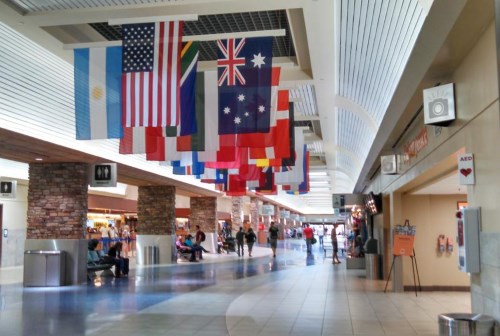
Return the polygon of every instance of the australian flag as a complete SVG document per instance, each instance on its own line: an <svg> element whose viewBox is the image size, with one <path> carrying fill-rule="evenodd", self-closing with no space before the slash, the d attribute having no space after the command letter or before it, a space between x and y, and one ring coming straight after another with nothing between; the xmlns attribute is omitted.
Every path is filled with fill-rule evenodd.
<svg viewBox="0 0 500 336"><path fill-rule="evenodd" d="M218 54L219 134L258 133L268 133L270 126L271 90L272 56L272 37L260 37L256 38L218 40Z"/></svg>

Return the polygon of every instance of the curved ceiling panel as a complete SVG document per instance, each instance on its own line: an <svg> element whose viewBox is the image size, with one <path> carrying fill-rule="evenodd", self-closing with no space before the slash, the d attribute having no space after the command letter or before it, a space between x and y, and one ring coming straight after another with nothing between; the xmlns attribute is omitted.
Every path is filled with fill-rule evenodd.
<svg viewBox="0 0 500 336"><path fill-rule="evenodd" d="M350 152L355 153L359 158L360 162L364 162L373 141L375 135L367 125L355 114L343 109L338 109L338 145L346 149Z"/></svg>
<svg viewBox="0 0 500 336"><path fill-rule="evenodd" d="M353 175L357 177L361 168L350 156L345 154L341 152L337 152L336 156L337 160L337 166L340 168L346 170L344 171L349 171L353 173Z"/></svg>
<svg viewBox="0 0 500 336"><path fill-rule="evenodd" d="M414 44L425 18L425 12L418 0L401 1L397 0L364 1L358 0L342 0L338 3L337 18L340 22L339 34L338 87L338 94L356 102L366 110L379 126L403 71Z"/></svg>
<svg viewBox="0 0 500 336"><path fill-rule="evenodd" d="M316 99L313 85L304 84L302 85L297 85L297 87L290 89L290 97L294 102L294 106L296 110L296 114L307 116L317 116L318 114L316 104Z"/></svg>

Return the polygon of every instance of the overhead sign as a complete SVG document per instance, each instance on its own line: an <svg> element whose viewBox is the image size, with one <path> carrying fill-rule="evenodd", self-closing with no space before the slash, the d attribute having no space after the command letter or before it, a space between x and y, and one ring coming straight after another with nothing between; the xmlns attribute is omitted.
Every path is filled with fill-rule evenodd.
<svg viewBox="0 0 500 336"><path fill-rule="evenodd" d="M409 161L411 157L416 157L420 151L422 151L428 144L428 137L427 128L423 127L416 137L413 139L408 143L404 145L404 158L405 158Z"/></svg>
<svg viewBox="0 0 500 336"><path fill-rule="evenodd" d="M394 155L391 155L381 156L381 171L383 175L388 175L397 174L397 161L396 157L398 156Z"/></svg>
<svg viewBox="0 0 500 336"><path fill-rule="evenodd" d="M17 181L11 181L1 180L0 183L0 197L5 198L16 198Z"/></svg>
<svg viewBox="0 0 500 336"><path fill-rule="evenodd" d="M94 164L90 166L90 174L89 179L90 183L89 183L91 187L117 187L117 163L102 163L100 164Z"/></svg>
<svg viewBox="0 0 500 336"><path fill-rule="evenodd" d="M333 208L340 208L345 206L345 196L343 195L337 194L333 194L332 197L332 202Z"/></svg>
<svg viewBox="0 0 500 336"><path fill-rule="evenodd" d="M268 204L263 204L261 208L261 215L266 215L273 216L274 214L274 205Z"/></svg>
<svg viewBox="0 0 500 336"><path fill-rule="evenodd" d="M469 154L458 155L458 163L459 183L461 185L471 185L475 184L474 161L473 154L467 153Z"/></svg>
<svg viewBox="0 0 500 336"><path fill-rule="evenodd" d="M280 213L280 218L282 218L286 219L290 218L290 211L286 210L281 210Z"/></svg>

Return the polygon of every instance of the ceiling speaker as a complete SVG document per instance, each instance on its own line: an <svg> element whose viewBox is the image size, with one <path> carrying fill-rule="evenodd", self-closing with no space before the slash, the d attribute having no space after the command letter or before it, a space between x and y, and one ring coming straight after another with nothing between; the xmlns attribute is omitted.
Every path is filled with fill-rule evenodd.
<svg viewBox="0 0 500 336"><path fill-rule="evenodd" d="M449 84L443 85L423 90L424 123L428 125L444 126L448 126L451 122L455 120L455 111L454 88L453 82Z"/></svg>
<svg viewBox="0 0 500 336"><path fill-rule="evenodd" d="M390 155L386 156L381 156L381 171L383 175L388 175L397 174L397 164L396 155Z"/></svg>

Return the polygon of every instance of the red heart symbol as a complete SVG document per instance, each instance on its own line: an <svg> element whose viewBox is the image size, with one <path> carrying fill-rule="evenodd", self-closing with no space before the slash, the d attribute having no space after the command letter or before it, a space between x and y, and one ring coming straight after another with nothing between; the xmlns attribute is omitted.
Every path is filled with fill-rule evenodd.
<svg viewBox="0 0 500 336"><path fill-rule="evenodd" d="M466 168L468 169L460 169L460 173L466 177L472 172L472 169L470 168Z"/></svg>

